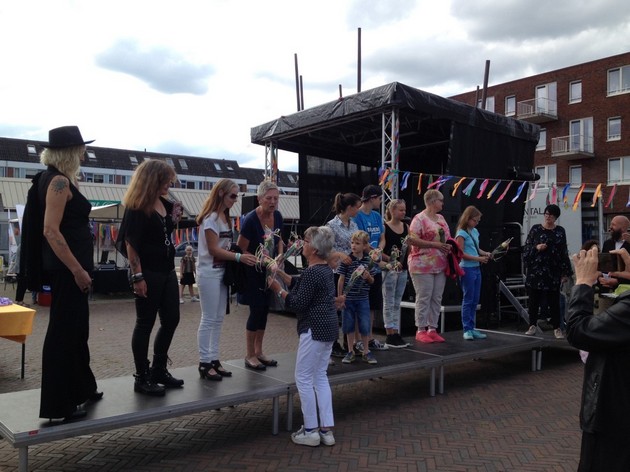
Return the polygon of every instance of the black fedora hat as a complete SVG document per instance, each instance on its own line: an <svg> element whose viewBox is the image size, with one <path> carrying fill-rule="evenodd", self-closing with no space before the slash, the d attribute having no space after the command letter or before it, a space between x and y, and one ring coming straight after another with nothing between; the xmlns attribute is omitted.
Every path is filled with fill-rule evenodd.
<svg viewBox="0 0 630 472"><path fill-rule="evenodd" d="M65 126L56 128L49 131L49 142L41 145L46 148L62 148L71 147L88 144L94 142L94 140L84 141L81 135L79 128L76 126Z"/></svg>

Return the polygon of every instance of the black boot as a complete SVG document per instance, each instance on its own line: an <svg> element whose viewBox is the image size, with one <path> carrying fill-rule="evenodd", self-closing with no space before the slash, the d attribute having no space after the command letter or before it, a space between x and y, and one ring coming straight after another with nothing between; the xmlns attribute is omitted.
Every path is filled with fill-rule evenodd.
<svg viewBox="0 0 630 472"><path fill-rule="evenodd" d="M165 388L152 381L147 361L146 368L142 371L135 374L134 391L140 393L151 396L165 396Z"/></svg>
<svg viewBox="0 0 630 472"><path fill-rule="evenodd" d="M174 378L169 372L166 367L168 359L165 355L164 357L158 356L154 356L153 365L150 370L151 379L154 383L163 385L166 388L181 388L184 384L184 380Z"/></svg>

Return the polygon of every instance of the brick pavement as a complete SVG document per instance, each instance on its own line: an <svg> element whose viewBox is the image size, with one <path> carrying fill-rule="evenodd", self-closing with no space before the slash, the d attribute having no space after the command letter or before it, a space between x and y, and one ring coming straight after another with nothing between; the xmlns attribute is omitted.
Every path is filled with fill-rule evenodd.
<svg viewBox="0 0 630 472"><path fill-rule="evenodd" d="M428 397L428 372L423 371L392 377L333 387L337 446L310 448L291 444L288 432L282 430L278 436L271 436L271 401L261 401L214 411L30 447L29 464L32 471L305 471L477 471L576 471L580 439L578 420L582 367L576 352L565 347L546 350L543 356L543 371L530 373L530 352L524 352L496 359L471 362L446 368L445 395ZM129 343L134 320L133 303L128 297L100 297L91 304L91 341L92 365L97 378L131 375L133 368ZM47 323L48 308L39 307L33 333L27 342L26 379L19 380L19 345L0 338L0 393L39 387L41 346ZM186 302L182 307L182 318L171 351L174 368L197 364L196 330L199 319L199 304ZM271 314L265 344L269 354L292 351L296 349L295 319L288 315ZM234 306L224 325L221 350L223 359L243 357L245 309ZM0 471L17 471L17 451L0 439ZM294 405L294 426L299 427L301 416L298 400ZM281 399L281 413L285 408L285 401Z"/></svg>

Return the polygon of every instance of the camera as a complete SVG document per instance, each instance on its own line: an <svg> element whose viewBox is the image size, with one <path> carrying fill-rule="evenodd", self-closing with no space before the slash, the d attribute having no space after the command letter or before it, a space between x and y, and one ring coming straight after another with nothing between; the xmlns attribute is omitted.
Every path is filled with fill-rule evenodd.
<svg viewBox="0 0 630 472"><path fill-rule="evenodd" d="M620 266L620 260L619 256L615 254L605 253L600 253L598 256L598 271L605 273L618 271L623 270Z"/></svg>

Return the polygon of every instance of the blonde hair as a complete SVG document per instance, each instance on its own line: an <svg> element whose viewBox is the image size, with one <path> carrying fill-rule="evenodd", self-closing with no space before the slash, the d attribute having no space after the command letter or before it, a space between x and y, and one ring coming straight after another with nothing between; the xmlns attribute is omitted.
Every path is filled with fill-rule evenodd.
<svg viewBox="0 0 630 472"><path fill-rule="evenodd" d="M385 219L387 223L393 219L392 213L397 206L403 204L406 206L406 204L405 200L401 199L394 199L389 202L386 208L385 213Z"/></svg>
<svg viewBox="0 0 630 472"><path fill-rule="evenodd" d="M482 213L476 207L471 205L471 206L466 207L464 211L460 217L457 226L456 230L467 230L468 226L468 221L473 218L481 217Z"/></svg>
<svg viewBox="0 0 630 472"><path fill-rule="evenodd" d="M368 233L362 230L359 230L354 232L351 236L351 241L361 242L361 243L365 244L369 244L369 237Z"/></svg>
<svg viewBox="0 0 630 472"><path fill-rule="evenodd" d="M217 212L225 195L234 187L238 187L236 183L229 179L221 179L216 183L215 183L210 193L204 202L199 214L196 219L197 223L201 224L204 219L213 212ZM232 228L232 223L229 217L229 209L225 207L224 211L229 227Z"/></svg>
<svg viewBox="0 0 630 472"><path fill-rule="evenodd" d="M264 197L264 196L268 191L273 190L278 190L279 192L279 188L276 183L272 182L271 180L265 179L259 185L257 191L257 196L259 199Z"/></svg>
<svg viewBox="0 0 630 472"><path fill-rule="evenodd" d="M76 146L63 148L45 148L40 156L40 161L43 165L55 167L60 172L66 176L72 183L76 185L79 179L81 160L87 146L83 145Z"/></svg>
<svg viewBox="0 0 630 472"><path fill-rule="evenodd" d="M428 189L424 195L424 202L426 206L427 206L432 203L432 202L441 198L443 198L443 194L439 191L435 189Z"/></svg>
<svg viewBox="0 0 630 472"><path fill-rule="evenodd" d="M143 210L147 215L151 213L154 204L156 200L160 195L161 188L167 183L173 183L176 178L176 174L173 168L163 161L155 159L143 161L136 169L133 175L128 189L123 199L123 204L131 210Z"/></svg>

